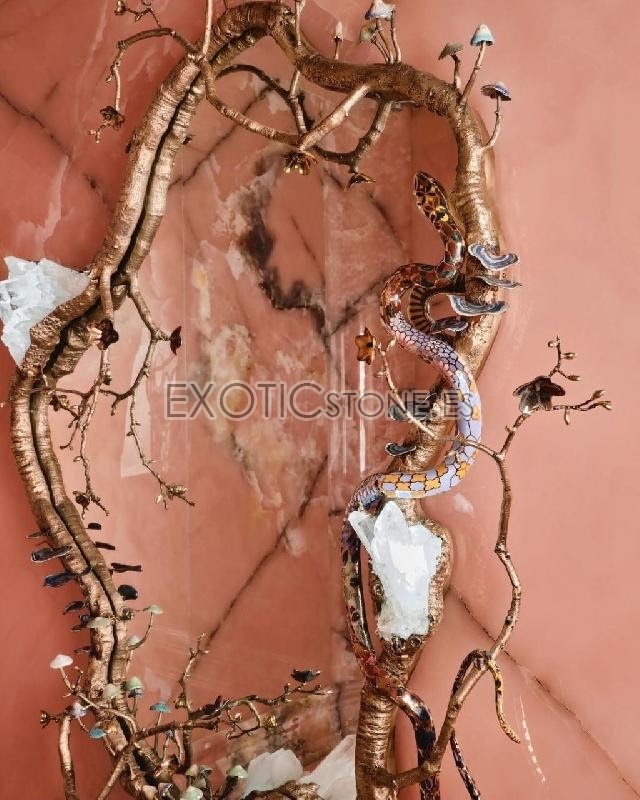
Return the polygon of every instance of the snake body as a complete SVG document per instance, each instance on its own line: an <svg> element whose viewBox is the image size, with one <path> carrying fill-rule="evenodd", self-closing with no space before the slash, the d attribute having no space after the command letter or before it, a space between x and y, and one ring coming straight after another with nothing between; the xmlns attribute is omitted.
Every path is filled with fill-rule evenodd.
<svg viewBox="0 0 640 800"><path fill-rule="evenodd" d="M465 239L449 207L443 187L427 173L419 172L415 177L414 192L418 206L440 234L444 247L444 255L437 267L415 262L401 266L386 281L380 296L380 317L385 328L398 344L438 370L443 382L456 402L457 435L450 449L436 467L417 473L400 472L376 473L365 478L354 492L347 507L342 536L343 560L343 580L351 643L365 679L377 690L401 708L413 724L420 763L428 758L436 737L432 718L423 701L397 682L380 666L367 629L363 598L359 540L349 520L351 511L376 509L387 500L420 499L451 490L464 478L476 455L475 442L480 442L482 426L481 403L473 375L454 347L440 336L445 332L454 334L468 327L465 317L501 313L507 306L501 301L484 305L468 302L464 296L464 279L461 268L467 255ZM516 262L517 258L514 254L496 255L479 245L468 252L480 261L488 272L485 280L490 286L510 288L518 284L490 274ZM456 315L434 321L430 312L430 301L437 295L447 295ZM433 777L421 784L422 797L439 798L438 777ZM407 317L403 310L403 300L409 294Z"/></svg>

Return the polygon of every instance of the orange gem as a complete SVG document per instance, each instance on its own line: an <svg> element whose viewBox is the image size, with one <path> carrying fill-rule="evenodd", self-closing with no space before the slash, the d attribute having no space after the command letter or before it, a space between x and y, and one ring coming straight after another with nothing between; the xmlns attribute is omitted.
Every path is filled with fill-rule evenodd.
<svg viewBox="0 0 640 800"><path fill-rule="evenodd" d="M375 356L375 340L369 329L365 327L364 334L355 336L355 342L358 349L357 360L365 362L370 365L373 361Z"/></svg>

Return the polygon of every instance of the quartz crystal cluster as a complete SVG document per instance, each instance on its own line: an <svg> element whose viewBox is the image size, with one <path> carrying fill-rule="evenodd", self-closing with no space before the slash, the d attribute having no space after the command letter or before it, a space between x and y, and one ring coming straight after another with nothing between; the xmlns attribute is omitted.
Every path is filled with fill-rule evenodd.
<svg viewBox="0 0 640 800"><path fill-rule="evenodd" d="M384 592L384 600L378 619L378 632L383 639L389 640L393 637L407 638L413 634L425 635L429 629L429 586L437 570L442 548L442 540L424 524L409 525L402 511L395 502L387 502L379 515L375 517L360 511L353 511L349 516L349 520L370 557L372 570L381 581Z"/></svg>
<svg viewBox="0 0 640 800"><path fill-rule="evenodd" d="M254 791L267 791L277 788L290 781L301 783L314 783L318 788L318 794L325 800L356 800L355 767L355 735L349 735L340 742L312 772L305 774L301 763L291 750L280 749L272 753L263 753L249 763L243 797Z"/></svg>
<svg viewBox="0 0 640 800"><path fill-rule="evenodd" d="M0 282L0 318L3 323L2 340L8 348L13 358L18 364L22 361L30 343L30 329L61 304L77 296L86 289L89 281L89 275L60 265L47 259L43 259L39 262L33 262L10 256L5 258L9 273L8 279Z"/></svg>

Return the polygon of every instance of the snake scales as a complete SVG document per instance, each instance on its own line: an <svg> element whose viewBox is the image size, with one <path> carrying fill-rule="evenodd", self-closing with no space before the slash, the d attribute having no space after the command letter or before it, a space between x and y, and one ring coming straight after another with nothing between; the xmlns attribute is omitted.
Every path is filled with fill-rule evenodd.
<svg viewBox="0 0 640 800"><path fill-rule="evenodd" d="M493 288L515 288L518 284L498 274L519 260L515 254L496 255L479 243L467 248L464 236L449 206L444 188L424 171L415 176L414 192L418 206L439 233L444 245L444 256L437 266L411 262L400 267L386 280L380 296L380 317L386 330L398 344L438 370L450 396L454 396L457 434L450 449L437 466L418 473L393 472L372 474L363 480L353 494L347 508L342 533L343 583L351 643L365 680L402 710L413 724L420 764L428 759L437 737L430 712L422 700L398 682L380 665L368 631L363 596L359 539L348 519L353 510L377 510L387 500L420 499L451 490L464 478L476 455L475 443L480 443L482 427L481 402L473 375L445 336L453 336L467 327L469 317L503 313L507 305L500 300L482 306L466 300L463 266L467 257L475 258L485 267L481 280ZM479 793L464 763L454 734L450 740L456 764L471 797L480 798ZM502 715L501 679L497 666L492 661L488 667L496 682L496 707L501 727L511 738L515 737ZM432 317L430 304L438 294L448 299L455 314L437 320ZM439 798L438 776L434 776L421 784L421 796L433 800ZM476 651L461 667L465 674L473 662L484 657ZM369 360L366 353L359 352L358 359Z"/></svg>

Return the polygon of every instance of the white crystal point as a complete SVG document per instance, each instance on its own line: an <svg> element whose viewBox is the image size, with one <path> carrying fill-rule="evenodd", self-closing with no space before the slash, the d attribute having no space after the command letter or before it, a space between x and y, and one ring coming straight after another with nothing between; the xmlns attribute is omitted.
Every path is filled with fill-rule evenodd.
<svg viewBox="0 0 640 800"><path fill-rule="evenodd" d="M387 503L376 519L356 510L349 515L349 520L371 559L371 568L381 581L386 596L378 618L378 632L383 639L389 640L393 637L407 638L413 634L425 635L429 628L429 589L430 583L437 570L442 548L441 539L423 524L409 525L402 511L394 501Z"/></svg>
<svg viewBox="0 0 640 800"><path fill-rule="evenodd" d="M304 774L301 763L292 751L283 748L272 753L264 753L252 760L248 765L246 783L243 790L243 798L253 790L267 791L277 788L292 779L300 783L312 783L317 785L319 795L325 800L356 800L355 763L355 735L350 735L341 741L312 772Z"/></svg>
<svg viewBox="0 0 640 800"><path fill-rule="evenodd" d="M276 788L291 780L299 780L303 774L302 764L291 750L280 749L272 753L264 753L251 760L247 768L247 775L242 796L243 797L256 790L261 791L268 791Z"/></svg>
<svg viewBox="0 0 640 800"><path fill-rule="evenodd" d="M48 315L58 306L82 293L89 283L89 275L60 265L47 259L33 262L10 256L5 258L9 271L9 277L0 283L0 318L3 323L2 340L8 348L13 358L18 364L22 361L30 343L30 329Z"/></svg>
<svg viewBox="0 0 640 800"><path fill-rule="evenodd" d="M341 741L312 772L302 778L302 783L315 783L318 787L318 794L325 800L356 800L355 757L355 735L350 735Z"/></svg>

